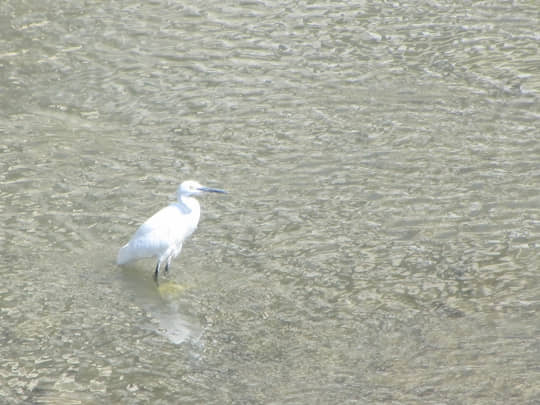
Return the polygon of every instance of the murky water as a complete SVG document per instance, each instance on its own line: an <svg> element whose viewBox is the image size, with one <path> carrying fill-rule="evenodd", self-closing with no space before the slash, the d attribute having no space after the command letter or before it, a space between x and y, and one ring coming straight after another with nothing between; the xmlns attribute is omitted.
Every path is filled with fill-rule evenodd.
<svg viewBox="0 0 540 405"><path fill-rule="evenodd" d="M536 2L379 2L281 2L81 1L5 0L0 3L0 255L0 397L2 403L127 403L131 404L316 403L536 403L540 397L540 270L540 103L538 8ZM114 265L116 252L145 218L174 199L175 187L188 177L229 191L229 195L204 197L201 224L158 290L152 282L152 261L121 269Z"/></svg>

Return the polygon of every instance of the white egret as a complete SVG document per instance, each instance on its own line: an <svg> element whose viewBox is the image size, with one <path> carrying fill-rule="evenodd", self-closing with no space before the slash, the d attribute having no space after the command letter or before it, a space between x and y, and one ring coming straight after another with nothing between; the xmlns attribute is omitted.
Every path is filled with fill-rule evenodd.
<svg viewBox="0 0 540 405"><path fill-rule="evenodd" d="M137 230L129 242L118 251L117 264L122 265L142 258L157 257L157 262L154 273L154 280L157 284L159 271L163 263L165 263L165 272L168 272L171 261L180 253L183 243L196 229L200 218L200 204L194 197L204 192L227 193L223 190L205 187L195 181L185 181L177 188L177 202L162 209L145 221Z"/></svg>

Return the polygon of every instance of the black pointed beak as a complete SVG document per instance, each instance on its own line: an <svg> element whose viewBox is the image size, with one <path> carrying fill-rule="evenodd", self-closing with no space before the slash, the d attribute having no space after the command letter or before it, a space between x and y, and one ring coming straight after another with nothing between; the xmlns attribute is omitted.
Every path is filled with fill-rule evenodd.
<svg viewBox="0 0 540 405"><path fill-rule="evenodd" d="M203 187L199 187L198 190L201 191L208 192L221 193L225 194L228 193L224 190L215 188Z"/></svg>

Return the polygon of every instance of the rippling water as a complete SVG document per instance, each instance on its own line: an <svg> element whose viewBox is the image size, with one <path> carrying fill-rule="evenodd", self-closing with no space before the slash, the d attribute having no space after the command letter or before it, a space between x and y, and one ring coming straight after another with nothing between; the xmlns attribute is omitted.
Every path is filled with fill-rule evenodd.
<svg viewBox="0 0 540 405"><path fill-rule="evenodd" d="M187 2L158 0L146 2L4 0L0 5L0 215L0 322L0 397L3 403L486 403L536 403L540 397L540 319L540 195L538 7L532 2L371 2ZM153 285L151 260L123 269L114 266L115 253L144 219L172 200L178 182L190 178L230 191L224 198L203 198L201 224L159 289Z"/></svg>

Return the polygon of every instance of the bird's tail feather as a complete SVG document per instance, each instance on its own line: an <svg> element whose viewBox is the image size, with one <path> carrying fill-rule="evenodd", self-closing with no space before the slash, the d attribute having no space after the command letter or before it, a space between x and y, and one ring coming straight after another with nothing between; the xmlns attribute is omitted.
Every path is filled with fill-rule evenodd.
<svg viewBox="0 0 540 405"><path fill-rule="evenodd" d="M123 265L134 259L133 258L131 254L129 244L125 244L119 251L117 257L117 264L119 265Z"/></svg>

